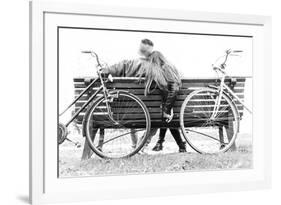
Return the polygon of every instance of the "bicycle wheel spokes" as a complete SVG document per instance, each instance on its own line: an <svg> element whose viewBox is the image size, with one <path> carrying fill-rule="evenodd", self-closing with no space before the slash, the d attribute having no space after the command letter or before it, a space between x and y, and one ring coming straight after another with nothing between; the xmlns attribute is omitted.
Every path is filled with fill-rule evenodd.
<svg viewBox="0 0 281 205"><path fill-rule="evenodd" d="M190 144L193 149L200 153L214 153L223 152L229 149L234 142L237 134L239 121L236 109L231 100L224 93L221 97L221 103L217 107L217 112L214 114L215 107L219 94L217 90L207 88L192 92L185 100L182 106L181 111L181 125L182 131L186 140Z"/></svg>
<svg viewBox="0 0 281 205"><path fill-rule="evenodd" d="M146 139L150 129L150 120L148 111L144 104L134 96L128 93L121 93L118 95L111 95L108 100L109 109L107 109L106 102L104 98L97 102L92 109L88 121L88 133L90 137L87 138L93 151L97 153L99 156L107 158L122 158L131 156L140 150ZM104 129L104 135L95 136L91 136L91 129L97 129L100 128Z"/></svg>
<svg viewBox="0 0 281 205"><path fill-rule="evenodd" d="M126 156L131 153L135 150L145 134L145 130L143 129L137 129L139 130L131 129L117 129L107 128L106 130L105 128L104 136L100 135L95 138L94 138L93 142L92 142L102 155L106 156L108 158L121 158Z"/></svg>

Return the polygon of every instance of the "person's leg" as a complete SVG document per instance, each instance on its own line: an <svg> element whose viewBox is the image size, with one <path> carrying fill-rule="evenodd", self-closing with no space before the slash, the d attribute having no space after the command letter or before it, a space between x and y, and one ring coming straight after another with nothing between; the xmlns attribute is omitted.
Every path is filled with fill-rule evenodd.
<svg viewBox="0 0 281 205"><path fill-rule="evenodd" d="M159 138L156 144L153 148L152 150L155 151L161 151L163 148L163 144L165 137L167 129L168 128L160 128ZM165 123L163 117L163 111L162 113L164 106L165 108L165 103L167 99L168 93L167 91L161 90L160 91L162 98L161 108L162 116L163 123Z"/></svg>
<svg viewBox="0 0 281 205"><path fill-rule="evenodd" d="M182 139L180 133L179 129L175 128L170 128L170 131L176 142L179 148L179 152L186 152L186 148L185 143Z"/></svg>
<svg viewBox="0 0 281 205"><path fill-rule="evenodd" d="M165 137L167 129L168 128L160 128L160 131L159 138L156 144L153 148L152 150L155 151L161 151L163 148L163 142L165 141Z"/></svg>
<svg viewBox="0 0 281 205"><path fill-rule="evenodd" d="M148 137L146 142L146 146L150 143L153 136L156 135L158 128L151 128L150 130L149 137Z"/></svg>
<svg viewBox="0 0 281 205"><path fill-rule="evenodd" d="M151 128L150 131L149 135L142 149L142 151L146 148L151 141L152 138L156 133L158 129L159 128Z"/></svg>
<svg viewBox="0 0 281 205"><path fill-rule="evenodd" d="M168 128L161 128L160 131L159 138L158 142L163 143L165 141L165 137L167 129Z"/></svg>

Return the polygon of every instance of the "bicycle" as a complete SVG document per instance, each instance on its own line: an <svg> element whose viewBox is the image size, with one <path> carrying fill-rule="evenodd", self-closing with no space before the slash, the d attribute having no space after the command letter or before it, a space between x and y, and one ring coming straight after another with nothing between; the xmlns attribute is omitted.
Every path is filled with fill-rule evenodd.
<svg viewBox="0 0 281 205"><path fill-rule="evenodd" d="M93 51L82 51L82 53L89 54L97 61L97 73L98 77L91 82L60 115L61 116L68 110L81 98L90 90L93 88L95 83L99 80L101 85L96 90L82 106L79 110L74 113L70 120L65 124L59 123L58 128L58 144L63 143L66 139L72 141L66 137L68 133L67 128L84 109L87 109L83 121L83 129L90 147L94 153L103 158L125 158L130 157L137 153L144 145L149 135L151 123L149 111L140 98L124 90L108 90L106 86L107 81L113 82L112 76L110 75L106 78L102 71L106 66L101 64L98 55ZM133 109L142 120L139 121L134 119L134 116L127 115L127 109ZM97 136L95 130L100 128L106 129L105 137ZM132 135L138 139L136 144L132 146ZM126 124L133 124L139 128L135 129L131 127L127 127Z"/></svg>
<svg viewBox="0 0 281 205"><path fill-rule="evenodd" d="M199 153L216 153L225 152L231 148L235 141L239 130L240 118L239 113L237 108L237 104L242 105L249 113L253 113L236 94L226 85L225 80L227 75L225 71L227 61L230 55L235 55L244 51L238 50L232 50L230 49L226 51L224 62L217 66L212 66L217 75L219 76L220 82L219 86L208 85L208 87L195 90L186 97L181 107L180 114L180 124L181 130L185 139L190 146ZM192 123L199 124L199 127L192 127ZM200 101L200 106L197 105Z"/></svg>

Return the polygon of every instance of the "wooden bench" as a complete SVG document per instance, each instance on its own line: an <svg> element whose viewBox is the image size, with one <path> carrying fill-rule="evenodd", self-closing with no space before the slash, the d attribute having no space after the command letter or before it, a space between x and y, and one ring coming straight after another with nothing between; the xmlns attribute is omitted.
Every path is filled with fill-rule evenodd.
<svg viewBox="0 0 281 205"><path fill-rule="evenodd" d="M180 127L179 117L180 115L180 109L183 102L187 95L196 89L209 86L210 85L219 85L219 79L213 78L202 78L192 79L186 78L182 80L183 85L180 91L174 106L174 115L173 119L169 124L163 123L162 118L161 107L161 98L159 89L155 89L150 95L144 96L144 83L140 83L137 78L114 78L113 82L108 82L106 87L111 90L115 89L118 90L124 90L128 91L133 94L137 95L145 104L150 112L151 122L151 128L170 127L174 127L172 128ZM245 85L246 77L241 77L237 76L235 77L230 77L226 78L225 82L237 95L240 99L244 100L244 89ZM84 77L79 77L74 78L75 98L91 83L94 78ZM96 90L100 86L100 82L96 82L93 87L78 100L75 105L75 111L79 110L80 108L89 98ZM81 126L86 109L76 118L76 123ZM240 116L241 119L243 115L243 106L240 105L238 101L236 101ZM128 109L128 113L135 117L137 117L136 113L132 112L131 114ZM89 152L89 149L84 147L84 151ZM104 130L100 129L102 135L103 131ZM196 124L191 126L197 126Z"/></svg>
<svg viewBox="0 0 281 205"><path fill-rule="evenodd" d="M138 96L146 105L150 113L151 119L151 123L152 127L160 127L167 126L167 124L163 125L161 115L161 98L159 89L155 89L150 95L144 96L144 84L138 82L137 78L114 78L114 82L110 82L106 85L108 89L125 90ZM171 123L168 124L169 127L179 127L179 114L181 106L183 102L187 95L196 89L210 85L218 85L219 81L218 79L212 78L188 79L186 78L182 80L183 85L176 100L174 108L174 117ZM240 99L244 100L244 89L246 77L232 77L226 79L226 84L237 94ZM74 78L75 98L92 82L93 78L76 77L78 78ZM80 100L79 99L75 105L75 111L79 109L88 99L95 91L100 84L101 83L97 82L90 91L82 96ZM81 124L85 113L85 110L77 117L76 122L77 124ZM237 102L238 107L241 119L243 115L243 107ZM136 116L134 112L131 114Z"/></svg>

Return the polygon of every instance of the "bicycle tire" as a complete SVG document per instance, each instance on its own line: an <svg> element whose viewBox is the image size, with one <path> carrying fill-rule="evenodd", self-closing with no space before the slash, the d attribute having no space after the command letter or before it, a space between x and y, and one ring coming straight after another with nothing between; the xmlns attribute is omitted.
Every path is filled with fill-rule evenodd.
<svg viewBox="0 0 281 205"><path fill-rule="evenodd" d="M95 154L102 158L112 159L113 158L127 158L132 156L139 152L144 145L145 145L146 141L149 136L151 124L150 115L148 110L146 106L140 98L126 91L118 90L120 91L115 91L110 93L110 95L126 96L138 103L143 110L145 118L145 135L141 138L141 142L137 145L137 147L127 154L121 157L115 157L109 156L98 148L97 147L94 143L91 137L91 125L90 120L93 115L94 117L94 111L99 104L105 100L104 96L102 96L95 100L90 107L87 112L84 119L85 123L84 129L85 129L86 138L88 142L90 147Z"/></svg>
<svg viewBox="0 0 281 205"><path fill-rule="evenodd" d="M199 148L191 141L191 137L189 132L185 131L189 129L185 126L185 120L186 116L184 116L184 113L188 103L191 102L191 99L197 99L193 97L195 96L200 97L199 93L209 92L214 93L218 93L220 92L216 89L212 88L205 88L197 90L194 91L186 97L181 107L180 114L180 124L181 130L185 139L190 146L197 152L202 154L205 153L218 153L225 152L230 149L233 144L236 140L239 129L240 120L239 117L239 113L236 106L232 100L227 94L223 93L222 94L222 98L226 100L227 103L231 109L234 117L233 118L236 122L237 123L232 137L228 145L221 149L215 152L206 152Z"/></svg>

